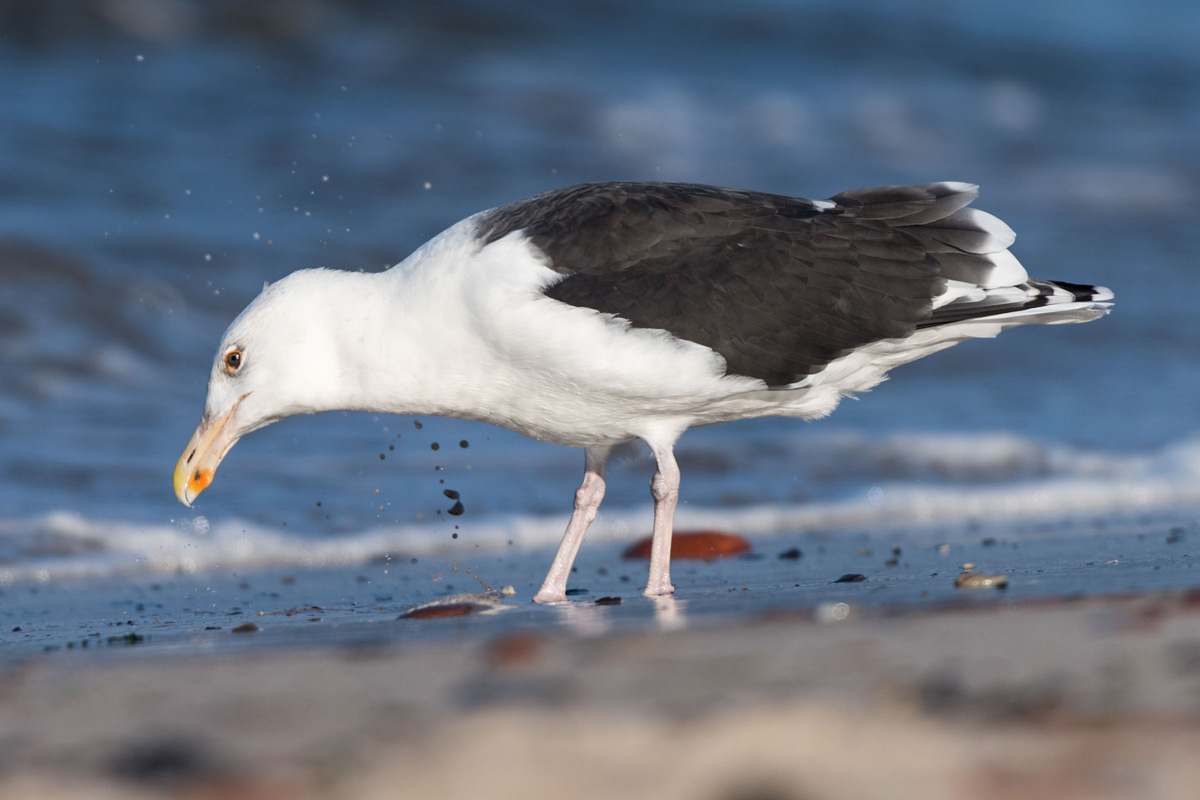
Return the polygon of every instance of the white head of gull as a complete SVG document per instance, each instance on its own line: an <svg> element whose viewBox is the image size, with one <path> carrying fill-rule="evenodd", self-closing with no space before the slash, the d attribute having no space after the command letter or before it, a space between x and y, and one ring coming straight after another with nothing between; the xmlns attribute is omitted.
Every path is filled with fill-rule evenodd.
<svg viewBox="0 0 1200 800"><path fill-rule="evenodd" d="M573 560L604 495L606 462L616 446L641 438L658 462L651 486L655 516L646 596L670 595L670 544L680 476L672 448L687 428L765 415L814 419L829 414L843 397L870 389L892 368L966 340L1024 324L1084 322L1106 314L1113 293L1101 287L1031 279L1008 249L1016 237L999 219L969 207L978 187L956 182L850 190L823 201L689 184L607 183L573 186L474 215L439 235L392 269L377 274L304 269L266 287L225 332L211 371L203 418L174 470L175 494L187 506L210 484L219 463L241 436L287 416L342 410L449 416L491 422L537 439L585 449L585 472L563 540L535 602L563 602Z"/></svg>

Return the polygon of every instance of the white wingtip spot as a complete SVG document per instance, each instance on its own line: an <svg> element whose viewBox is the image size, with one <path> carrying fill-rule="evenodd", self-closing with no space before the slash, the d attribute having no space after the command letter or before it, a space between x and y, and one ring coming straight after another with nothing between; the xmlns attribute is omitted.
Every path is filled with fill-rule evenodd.
<svg viewBox="0 0 1200 800"><path fill-rule="evenodd" d="M939 187L944 187L949 193L978 193L979 186L968 182L954 181L944 181L934 184Z"/></svg>
<svg viewBox="0 0 1200 800"><path fill-rule="evenodd" d="M989 238L972 251L979 253L992 253L1007 249L1016 239L1016 235L1012 228L997 217L987 212L968 207L962 209L946 220L948 224L952 219L956 227L975 230L985 233Z"/></svg>
<svg viewBox="0 0 1200 800"><path fill-rule="evenodd" d="M987 289L1005 286L1015 286L1025 282L1029 279L1028 273L1016 257L1006 249L998 252L988 254L987 260L994 266L980 285Z"/></svg>

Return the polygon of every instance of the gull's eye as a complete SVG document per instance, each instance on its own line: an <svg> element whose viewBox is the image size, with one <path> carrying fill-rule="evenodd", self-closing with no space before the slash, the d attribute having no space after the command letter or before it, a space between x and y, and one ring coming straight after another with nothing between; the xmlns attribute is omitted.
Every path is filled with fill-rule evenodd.
<svg viewBox="0 0 1200 800"><path fill-rule="evenodd" d="M232 374L238 371L241 367L243 363L243 355L241 349L234 349L225 354L224 362L227 373Z"/></svg>

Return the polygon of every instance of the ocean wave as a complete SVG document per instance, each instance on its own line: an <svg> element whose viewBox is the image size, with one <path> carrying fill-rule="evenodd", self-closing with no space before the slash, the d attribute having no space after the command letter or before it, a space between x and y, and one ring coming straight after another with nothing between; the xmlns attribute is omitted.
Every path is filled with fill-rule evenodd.
<svg viewBox="0 0 1200 800"><path fill-rule="evenodd" d="M791 533L905 529L952 537L955 528L973 536L980 524L994 528L1037 521L1096 520L1133 514L1144 515L1200 506L1200 438L1190 438L1152 453L1124 454L1051 447L1008 435L970 437L908 434L889 438L864 455L897 466L906 477L858 483L840 498L801 503L775 502L713 508L696 499L680 505L676 528L723 528L761 536ZM453 556L471 550L553 548L561 535L566 516L506 513L463 522L456 536L445 521L387 525L321 538L235 519L212 522L200 515L157 525L90 518L77 512L62 510L26 518L0 520L0 587L16 582L145 573L189 573L274 566L321 567L433 554ZM647 534L651 515L648 506L603 510L588 536L599 541L623 541ZM976 476L974 481L929 481L920 474ZM855 461L859 456L842 441L841 458Z"/></svg>

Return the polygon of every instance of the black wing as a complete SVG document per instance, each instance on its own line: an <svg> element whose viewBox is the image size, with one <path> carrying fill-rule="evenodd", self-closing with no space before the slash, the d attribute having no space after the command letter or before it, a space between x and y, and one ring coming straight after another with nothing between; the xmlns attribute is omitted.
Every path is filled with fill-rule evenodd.
<svg viewBox="0 0 1200 800"><path fill-rule="evenodd" d="M486 212L479 219L481 236L489 243L519 229L546 254L553 269L568 276L545 292L562 302L620 316L638 327L663 329L677 337L710 347L726 359L728 373L760 378L773 387L796 382L857 347L885 338L905 337L930 320L934 299L945 292L947 278L982 284L994 266L984 254L1004 250L1012 240L1011 232L993 217L962 210L978 193L973 185L953 183L864 189L841 193L825 203L778 195L687 184L603 183L569 187Z"/></svg>

